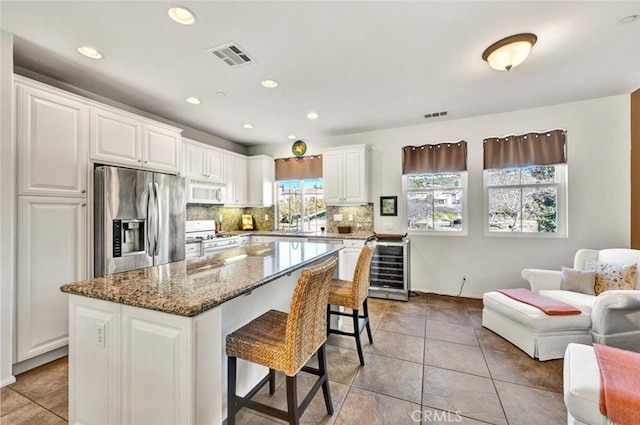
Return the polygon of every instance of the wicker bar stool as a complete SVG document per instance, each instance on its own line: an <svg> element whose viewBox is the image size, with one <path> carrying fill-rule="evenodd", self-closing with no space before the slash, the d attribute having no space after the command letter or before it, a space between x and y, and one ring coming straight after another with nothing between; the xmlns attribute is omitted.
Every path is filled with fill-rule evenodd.
<svg viewBox="0 0 640 425"><path fill-rule="evenodd" d="M332 279L329 294L329 302L327 306L327 335L331 333L355 337L356 345L361 366L365 364L362 350L360 334L366 326L368 336L370 343L373 343L372 334L369 321L367 300L368 296L370 268L372 258L376 247L372 245L365 245L360 252L352 281L348 281L336 279ZM330 324L330 315L339 315L353 318L353 322L354 332L347 332L336 329L331 329ZM347 313L335 310L331 310L331 305L344 307L352 309L352 313ZM360 306L363 306L363 316L359 315ZM363 319L362 324L358 319Z"/></svg>
<svg viewBox="0 0 640 425"><path fill-rule="evenodd" d="M333 257L322 264L303 270L295 288L288 314L272 309L226 337L226 351L228 358L228 410L227 425L235 425L236 414L243 406L289 422L291 425L298 424L300 418L322 385L326 408L329 415L333 415L333 409L328 380L325 345L326 339L325 311L328 300L329 285L337 264L337 259ZM237 357L242 359L268 367L270 373L243 397L236 395ZM275 392L275 370L285 372L286 382L288 412L250 400L268 381L270 394ZM300 405L297 399L297 373L301 370L319 377ZM316 351L318 355L318 369L304 366Z"/></svg>

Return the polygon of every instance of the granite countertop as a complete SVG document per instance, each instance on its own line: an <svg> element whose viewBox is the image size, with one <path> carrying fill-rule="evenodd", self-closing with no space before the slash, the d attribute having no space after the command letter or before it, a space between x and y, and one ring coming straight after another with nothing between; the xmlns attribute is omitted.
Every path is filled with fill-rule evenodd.
<svg viewBox="0 0 640 425"><path fill-rule="evenodd" d="M194 316L304 267L338 252L343 247L329 244L314 243L272 242L233 249L212 255L161 265L63 285L61 291L67 293L189 317Z"/></svg>
<svg viewBox="0 0 640 425"><path fill-rule="evenodd" d="M319 232L303 233L299 233L276 231L262 231L257 230L253 231L230 231L225 233L232 235L248 236L252 235L261 236L274 236L308 238L319 239L323 238L332 239L360 239L364 240L373 235L373 232L368 231L364 232L355 232L343 234L337 233Z"/></svg>

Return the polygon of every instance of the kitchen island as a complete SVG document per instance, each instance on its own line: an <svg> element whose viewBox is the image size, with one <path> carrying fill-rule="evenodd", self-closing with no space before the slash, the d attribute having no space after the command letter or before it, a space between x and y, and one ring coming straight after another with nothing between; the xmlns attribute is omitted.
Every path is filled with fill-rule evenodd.
<svg viewBox="0 0 640 425"><path fill-rule="evenodd" d="M302 269L336 255L343 246L320 243L272 242L234 249L217 254L64 285L61 290L69 294L69 418L71 424L221 424L226 415L226 373L225 336L270 309L288 310L293 290ZM267 368L241 361L238 366L238 393L246 392L266 374Z"/></svg>

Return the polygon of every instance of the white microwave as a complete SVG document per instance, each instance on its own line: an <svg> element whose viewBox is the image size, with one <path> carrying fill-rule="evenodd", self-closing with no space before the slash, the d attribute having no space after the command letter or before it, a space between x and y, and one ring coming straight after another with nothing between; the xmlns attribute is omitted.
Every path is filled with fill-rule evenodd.
<svg viewBox="0 0 640 425"><path fill-rule="evenodd" d="M202 204L224 204L226 185L223 183L193 179L189 179L186 181L187 203Z"/></svg>

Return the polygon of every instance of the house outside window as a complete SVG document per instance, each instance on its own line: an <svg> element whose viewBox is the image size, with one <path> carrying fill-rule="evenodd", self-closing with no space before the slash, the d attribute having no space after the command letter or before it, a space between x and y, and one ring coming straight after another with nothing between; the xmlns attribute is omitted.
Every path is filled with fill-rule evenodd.
<svg viewBox="0 0 640 425"><path fill-rule="evenodd" d="M323 195L323 178L317 178L313 179L277 181L276 186L277 197L276 212L277 221L275 229L283 231L320 232L321 228L326 226L326 208Z"/></svg>

